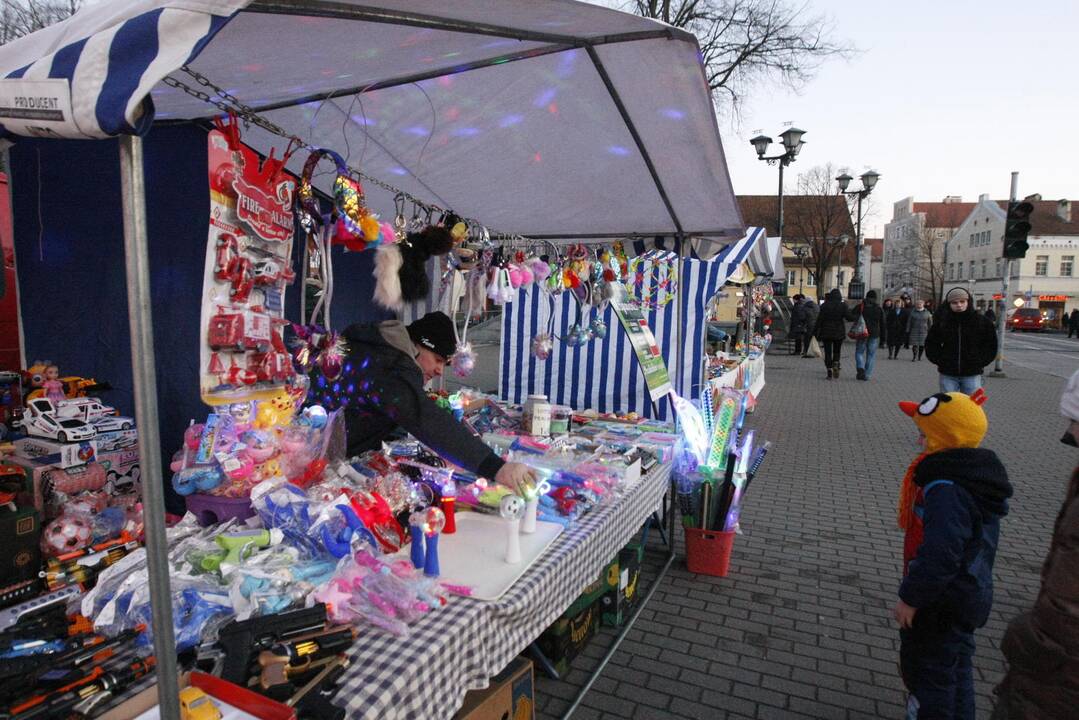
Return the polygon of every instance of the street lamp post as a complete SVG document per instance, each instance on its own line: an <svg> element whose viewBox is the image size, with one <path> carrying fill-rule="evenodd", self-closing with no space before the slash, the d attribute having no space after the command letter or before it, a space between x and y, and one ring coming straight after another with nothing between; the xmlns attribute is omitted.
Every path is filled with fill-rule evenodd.
<svg viewBox="0 0 1079 720"><path fill-rule="evenodd" d="M809 248L805 246L800 245L792 248L792 251L799 260L800 261L801 271L799 275L799 294L803 294L803 281L805 273L805 259L809 253Z"/></svg>
<svg viewBox="0 0 1079 720"><path fill-rule="evenodd" d="M862 214L862 199L872 192L880 176L874 171L870 170L859 176L863 187L857 190L848 191L847 188L853 178L845 172L836 178L841 193L845 195L857 195L855 258L855 264L853 276L849 284L848 298L859 300L864 297L864 283L861 270L861 250L863 243L861 228Z"/></svg>
<svg viewBox="0 0 1079 720"><path fill-rule="evenodd" d="M806 131L791 127L779 135L785 152L769 157L765 157L769 146L773 141L771 137L759 135L750 140L758 155L758 159L766 162L770 165L778 164L779 168L777 227L777 236L783 238L783 180L784 168L792 162L800 152L805 143L802 138Z"/></svg>
<svg viewBox="0 0 1079 720"><path fill-rule="evenodd" d="M842 253L845 246L849 241L849 235L843 235L838 237L828 238L825 240L834 250L838 250L836 257L836 274L835 287L839 288L840 282L839 274L842 263ZM828 268L825 267L825 274Z"/></svg>

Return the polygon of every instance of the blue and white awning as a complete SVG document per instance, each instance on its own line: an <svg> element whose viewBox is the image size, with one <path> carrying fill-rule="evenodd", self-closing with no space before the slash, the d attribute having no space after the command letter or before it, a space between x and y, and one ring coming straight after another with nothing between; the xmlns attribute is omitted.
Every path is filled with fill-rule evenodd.
<svg viewBox="0 0 1079 720"><path fill-rule="evenodd" d="M723 249L711 262L719 265L721 278L720 285L737 272L739 266L749 258L751 253L758 244L764 244L766 237L764 228L758 227L749 227L742 238Z"/></svg>
<svg viewBox="0 0 1079 720"><path fill-rule="evenodd" d="M6 134L77 138L101 138L122 134L144 134L155 117L149 91L170 73L197 55L238 9L246 5L250 0L174 3L168 6L145 1L130 3L104 3L93 6L58 25L9 43L0 54L0 72L11 66L11 59L33 59L30 63L7 71L0 83L0 124Z"/></svg>

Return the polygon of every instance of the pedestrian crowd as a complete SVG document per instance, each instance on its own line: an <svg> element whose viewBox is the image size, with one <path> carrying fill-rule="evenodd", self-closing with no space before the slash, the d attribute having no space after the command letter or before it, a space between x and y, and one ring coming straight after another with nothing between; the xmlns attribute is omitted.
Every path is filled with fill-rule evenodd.
<svg viewBox="0 0 1079 720"><path fill-rule="evenodd" d="M927 359L937 370L940 391L918 402L900 402L900 410L912 419L924 442L924 450L910 464L900 486L896 524L904 531L903 573L893 614L900 627L900 673L907 691L906 719L975 719L974 671L975 631L987 623L993 599L993 567L1013 488L999 456L981 445L988 428L982 374L997 355L996 315L991 308L980 314L966 289L953 288L935 311L925 300L904 296L879 301L873 290L857 306L845 303L839 290L831 290L822 303L796 294L791 314L792 355L823 358L828 381L840 378L842 348L847 339L854 340L856 379L868 382L874 372L877 349L886 346L889 360L900 358L901 350L909 349L911 363ZM1041 586L1032 609L1011 620L1000 646L1009 667L995 692L992 720L1060 720L1079 717L1079 467L1075 468L1058 516L1047 557L1042 567ZM1079 374L1073 374L1061 397L1060 412L1070 422L1061 442L1079 449ZM1070 336L1079 334L1078 309L1066 318Z"/></svg>

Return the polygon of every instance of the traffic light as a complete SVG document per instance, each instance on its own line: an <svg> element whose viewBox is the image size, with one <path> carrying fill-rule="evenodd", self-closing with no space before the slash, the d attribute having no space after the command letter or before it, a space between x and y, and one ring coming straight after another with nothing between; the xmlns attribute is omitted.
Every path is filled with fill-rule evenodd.
<svg viewBox="0 0 1079 720"><path fill-rule="evenodd" d="M1024 258L1028 249L1027 236L1031 229L1029 217L1034 208L1031 202L1025 201L1017 202L1010 202L1005 224L1003 257L1010 259Z"/></svg>

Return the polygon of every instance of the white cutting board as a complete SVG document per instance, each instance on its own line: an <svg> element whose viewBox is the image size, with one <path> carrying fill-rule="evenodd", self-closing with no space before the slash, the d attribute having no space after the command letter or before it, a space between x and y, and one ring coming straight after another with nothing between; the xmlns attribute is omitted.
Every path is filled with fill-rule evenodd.
<svg viewBox="0 0 1079 720"><path fill-rule="evenodd" d="M489 601L498 600L543 553L563 530L562 525L537 520L535 533L519 535L521 555L520 563L508 564L504 560L507 541L507 521L500 517L473 512L457 512L456 517L456 533L442 534L439 540L440 579L450 583L473 587L473 598ZM408 546L399 553L408 558Z"/></svg>

